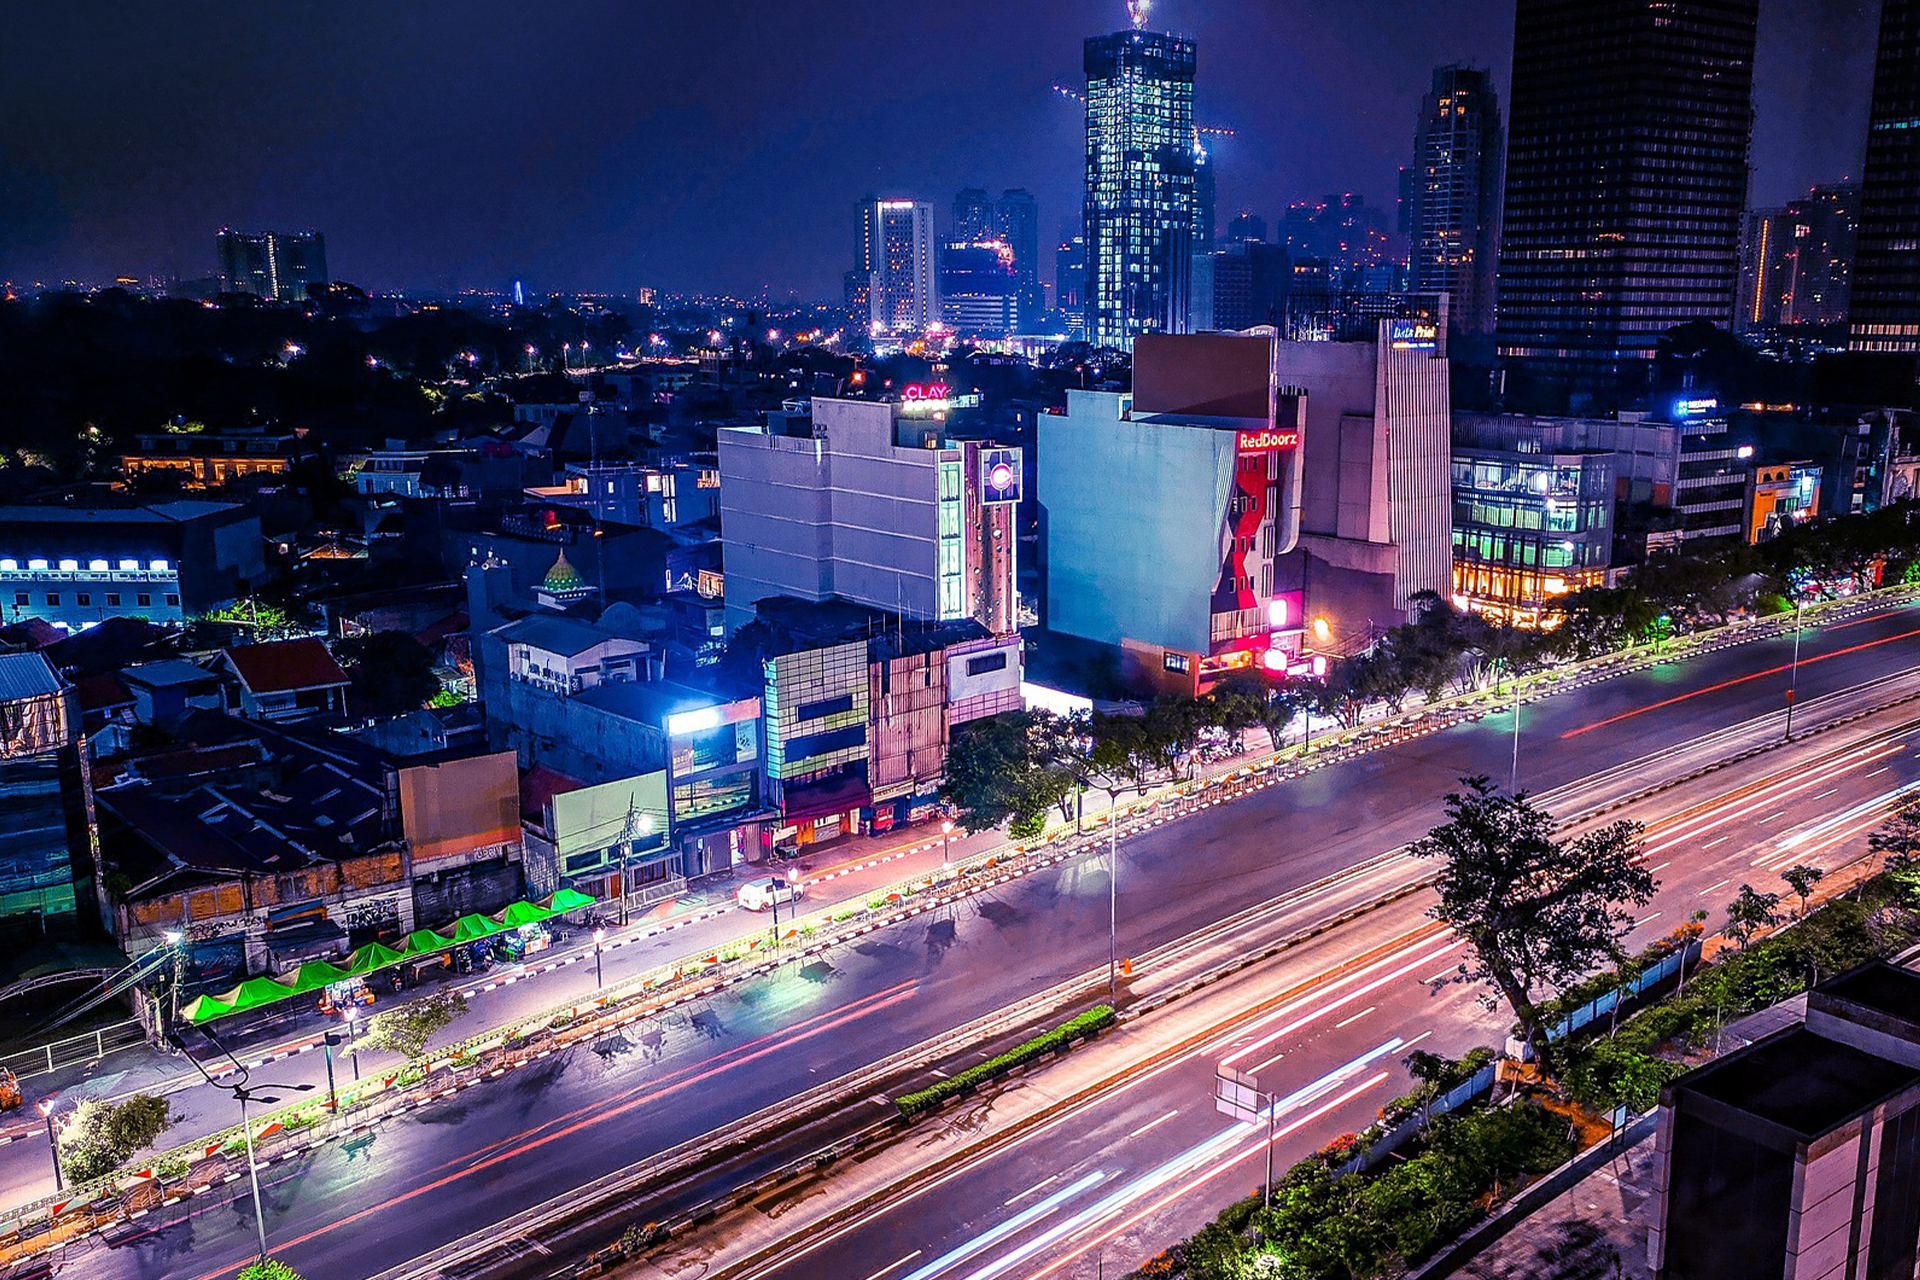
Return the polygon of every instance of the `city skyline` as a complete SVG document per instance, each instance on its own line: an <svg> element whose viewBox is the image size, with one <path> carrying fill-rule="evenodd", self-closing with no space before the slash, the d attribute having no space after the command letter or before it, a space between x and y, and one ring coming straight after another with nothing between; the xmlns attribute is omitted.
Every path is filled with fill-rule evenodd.
<svg viewBox="0 0 1920 1280"><path fill-rule="evenodd" d="M424 12L346 5L285 31L268 15L229 15L216 34L235 53L186 77L175 76L217 32L155 10L34 12L22 20L19 67L0 100L27 127L0 144L0 277L17 281L213 274L219 226L315 226L328 236L335 275L379 289L501 288L522 277L534 291L666 289L834 299L845 265L844 209L868 190L945 203L964 186L1028 187L1039 201L1040 277L1051 278L1051 247L1078 210L1084 120L1050 85L1075 82L1082 39L1124 27L1125 8L1108 0L1081 0L1069 6L984 5L961 14L915 13L887 30L772 5L721 31L719 16L662 17L593 5L559 24L483 2L453 25ZM1213 143L1222 223L1245 207L1273 221L1288 202L1352 190L1387 208L1432 67L1451 60L1488 68L1498 94L1507 93L1513 9L1507 4L1396 5L1363 23L1333 0L1316 0L1282 17L1250 6L1167 0L1151 23L1198 41L1197 118L1238 131ZM1872 5L1857 0L1764 4L1759 30L1752 205L1782 204L1814 184L1858 175L1875 25ZM1281 55L1299 72L1277 104L1267 72ZM734 51L730 75L685 51L714 44ZM92 58L84 76L60 53L83 46Z"/></svg>

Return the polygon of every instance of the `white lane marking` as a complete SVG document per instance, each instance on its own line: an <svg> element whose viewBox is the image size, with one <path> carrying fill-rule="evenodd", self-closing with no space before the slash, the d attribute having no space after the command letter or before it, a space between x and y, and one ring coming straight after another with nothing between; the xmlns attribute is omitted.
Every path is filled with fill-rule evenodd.
<svg viewBox="0 0 1920 1280"><path fill-rule="evenodd" d="M1656 911L1648 916L1636 921L1634 927L1639 927L1661 916L1664 913Z"/></svg>
<svg viewBox="0 0 1920 1280"><path fill-rule="evenodd" d="M1017 1201L1042 1189L1057 1180L1061 1175L1056 1173L1040 1181L1003 1202L1003 1207L1010 1206Z"/></svg>
<svg viewBox="0 0 1920 1280"><path fill-rule="evenodd" d="M1810 801L1815 801L1829 797L1838 793L1839 788L1835 787L1810 798Z"/></svg>
<svg viewBox="0 0 1920 1280"><path fill-rule="evenodd" d="M1671 865L1671 860L1650 868L1650 872L1656 873L1667 868Z"/></svg>
<svg viewBox="0 0 1920 1280"><path fill-rule="evenodd" d="M1730 883L1730 879L1723 879L1723 880L1702 890L1701 896L1704 896L1726 886Z"/></svg>
<svg viewBox="0 0 1920 1280"><path fill-rule="evenodd" d="M1421 1033L1400 1047L1410 1049L1410 1048L1433 1035L1433 1031L1430 1029Z"/></svg>
<svg viewBox="0 0 1920 1280"><path fill-rule="evenodd" d="M1890 766L1885 766L1864 776L1869 779L1879 776L1890 771Z"/></svg>
<svg viewBox="0 0 1920 1280"><path fill-rule="evenodd" d="M1429 985L1458 973L1458 966L1451 966L1419 981L1424 985Z"/></svg>
<svg viewBox="0 0 1920 1280"><path fill-rule="evenodd" d="M1340 1029L1346 1027L1377 1010L1377 1006L1370 1006L1342 1021L1335 1024L1335 1029Z"/></svg>
<svg viewBox="0 0 1920 1280"><path fill-rule="evenodd" d="M1129 1139L1137 1138L1180 1114L1177 1108L1138 1128L1127 1135Z"/></svg>
<svg viewBox="0 0 1920 1280"><path fill-rule="evenodd" d="M1785 816L1785 811L1781 811L1758 820L1759 825L1765 825Z"/></svg>
<svg viewBox="0 0 1920 1280"><path fill-rule="evenodd" d="M1712 849L1730 840L1732 836L1722 836L1702 846L1703 851Z"/></svg>
<svg viewBox="0 0 1920 1280"><path fill-rule="evenodd" d="M874 1273L866 1280L877 1280L922 1255L925 1250L917 1249Z"/></svg>

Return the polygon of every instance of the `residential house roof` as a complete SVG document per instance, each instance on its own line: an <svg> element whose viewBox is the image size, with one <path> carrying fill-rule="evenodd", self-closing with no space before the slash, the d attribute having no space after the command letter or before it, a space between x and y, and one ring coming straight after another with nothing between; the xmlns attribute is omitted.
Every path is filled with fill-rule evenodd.
<svg viewBox="0 0 1920 1280"><path fill-rule="evenodd" d="M181 659L165 659L129 667L121 673L121 678L128 683L148 688L159 688L189 685L218 680L218 675L195 664Z"/></svg>
<svg viewBox="0 0 1920 1280"><path fill-rule="evenodd" d="M60 677L42 653L0 654L0 703L40 697L59 692L64 685Z"/></svg>
<svg viewBox="0 0 1920 1280"><path fill-rule="evenodd" d="M493 634L508 644L518 644L569 657L585 652L601 644L621 638L590 623L568 616L543 613L528 616L496 629Z"/></svg>
<svg viewBox="0 0 1920 1280"><path fill-rule="evenodd" d="M311 637L227 648L223 653L243 684L255 695L348 685L349 679L322 642Z"/></svg>

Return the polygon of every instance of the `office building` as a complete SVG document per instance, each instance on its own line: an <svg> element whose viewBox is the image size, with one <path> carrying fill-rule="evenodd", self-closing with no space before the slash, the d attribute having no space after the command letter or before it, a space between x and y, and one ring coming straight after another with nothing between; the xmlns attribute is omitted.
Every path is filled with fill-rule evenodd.
<svg viewBox="0 0 1920 1280"><path fill-rule="evenodd" d="M1087 249L1084 236L1076 235L1062 241L1057 250L1055 276L1055 306L1065 317L1069 336L1084 337L1086 333L1086 291L1088 266Z"/></svg>
<svg viewBox="0 0 1920 1280"><path fill-rule="evenodd" d="M720 500L727 614L731 629L751 620L758 601L779 595L819 602L834 596L915 619L941 621L972 618L998 636L1017 630L1014 509L1023 485L1021 450L947 437L945 417L953 394L944 383L903 387L895 399L857 401L816 397L767 414L765 424L719 430Z"/></svg>
<svg viewBox="0 0 1920 1280"><path fill-rule="evenodd" d="M9 622L35 618L75 632L113 617L140 617L156 623L178 623L215 610L251 592L267 575L259 518L243 505L185 499L139 506L0 506L0 610Z"/></svg>
<svg viewBox="0 0 1920 1280"><path fill-rule="evenodd" d="M1459 607L1514 625L1538 626L1549 621L1555 599L1570 592L1607 584L1612 552L1615 462L1612 453L1598 450L1561 452L1546 450L1538 434L1528 434L1511 449L1490 449L1454 444L1452 456L1452 502L1453 602Z"/></svg>
<svg viewBox="0 0 1920 1280"><path fill-rule="evenodd" d="M1186 325L1196 196L1193 139L1193 90L1197 48L1191 39L1138 29L1088 39L1083 50L1087 84L1084 223L1088 254L1087 324L1093 343L1126 349L1140 332L1180 332Z"/></svg>
<svg viewBox="0 0 1920 1280"><path fill-rule="evenodd" d="M1415 160L1408 177L1410 201L1405 213L1410 239L1411 289L1417 293L1449 293L1449 318L1457 337L1488 338L1493 334L1501 188L1503 136L1497 98L1487 71L1455 65L1437 68L1422 107L1415 138Z"/></svg>
<svg viewBox="0 0 1920 1280"><path fill-rule="evenodd" d="M1015 327L1025 330L1045 311L1045 295L1040 283L1038 205L1031 193L1023 189L1007 189L994 205L992 237L1009 247L1017 283L1019 311Z"/></svg>
<svg viewBox="0 0 1920 1280"><path fill-rule="evenodd" d="M251 294L266 300L297 303L306 301L308 287L329 283L323 235L319 231L247 233L222 228L217 237L222 284L225 291Z"/></svg>
<svg viewBox="0 0 1920 1280"><path fill-rule="evenodd" d="M1785 326L1837 326L1847 323L1851 266L1855 251L1859 197L1858 183L1815 186L1805 197L1780 208L1755 210L1748 215L1742 246L1740 297L1735 323L1736 330L1770 329Z"/></svg>
<svg viewBox="0 0 1920 1280"><path fill-rule="evenodd" d="M1661 1088L1655 1135L1648 1261L1657 1280L1748 1280L1762 1276L1801 1280L1906 1280L1914 1275L1920 1239L1920 975L1886 962L1875 962L1820 984L1807 997L1805 1020L1735 1050Z"/></svg>
<svg viewBox="0 0 1920 1280"><path fill-rule="evenodd" d="M1450 396L1446 317L1443 310L1356 323L1345 341L1283 341L1276 345L1275 372L1281 386L1299 388L1305 395L1299 545L1279 566L1283 585L1301 593L1312 631L1308 647L1324 652L1349 652L1410 615L1420 592L1446 597L1451 585Z"/></svg>
<svg viewBox="0 0 1920 1280"><path fill-rule="evenodd" d="M1267 238L1267 223L1264 219L1248 211L1242 211L1229 221L1224 233L1224 240L1227 245L1245 242L1264 242Z"/></svg>
<svg viewBox="0 0 1920 1280"><path fill-rule="evenodd" d="M1920 0L1881 0L1879 36L1860 198L1859 229L1849 308L1850 349L1860 352L1920 353Z"/></svg>
<svg viewBox="0 0 1920 1280"><path fill-rule="evenodd" d="M1284 247L1256 241L1235 241L1215 253L1194 257L1188 325L1193 331L1245 329L1257 325L1282 325L1287 314L1291 280L1291 263Z"/></svg>
<svg viewBox="0 0 1920 1280"><path fill-rule="evenodd" d="M1037 428L1039 505L1042 513L1046 627L1117 653L1131 681L1192 693L1235 669L1286 670L1301 663L1302 598L1284 583L1278 564L1298 540L1302 396L1274 379L1274 340L1263 335L1144 336L1136 345L1131 393L1069 390L1065 415L1040 415Z"/></svg>
<svg viewBox="0 0 1920 1280"><path fill-rule="evenodd" d="M1216 171L1211 153L1196 132L1192 144L1194 175L1193 215L1190 249L1194 255L1211 254L1216 247L1217 189Z"/></svg>
<svg viewBox="0 0 1920 1280"><path fill-rule="evenodd" d="M950 329L963 336L1005 336L1019 328L1022 314L1022 293L1013 250L1005 241L996 240L948 243L941 248L939 285L941 321Z"/></svg>
<svg viewBox="0 0 1920 1280"><path fill-rule="evenodd" d="M20 943L53 927L71 926L82 909L91 914L96 876L94 820L80 717L73 690L39 653L0 655L0 936Z"/></svg>
<svg viewBox="0 0 1920 1280"><path fill-rule="evenodd" d="M865 275L869 326L874 336L921 335L938 319L932 204L924 201L901 199L868 199L861 204L855 273Z"/></svg>
<svg viewBox="0 0 1920 1280"><path fill-rule="evenodd" d="M1752 116L1751 87L1758 0L1694 0L1678 5L1622 0L1517 0L1498 279L1498 347L1510 403L1547 411L1608 410L1643 393L1652 355L1665 332L1688 322L1730 323L1734 308Z"/></svg>
<svg viewBox="0 0 1920 1280"><path fill-rule="evenodd" d="M997 228L993 201L985 188L965 188L955 196L952 209L954 241L969 242L993 239Z"/></svg>

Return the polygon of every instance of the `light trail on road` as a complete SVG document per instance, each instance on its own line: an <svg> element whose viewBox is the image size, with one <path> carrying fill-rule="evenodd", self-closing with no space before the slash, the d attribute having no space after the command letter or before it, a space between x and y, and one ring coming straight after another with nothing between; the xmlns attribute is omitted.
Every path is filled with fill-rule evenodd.
<svg viewBox="0 0 1920 1280"><path fill-rule="evenodd" d="M1649 703L1561 733L1560 739L1568 739L1657 710L1794 669L1794 663L1786 663L1714 684L1697 690ZM1897 641L1920 637L1920 628L1800 659L1798 666L1804 668L1832 659Z"/></svg>

